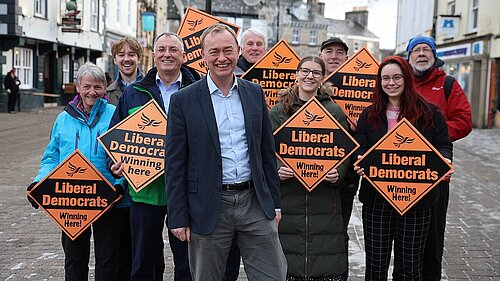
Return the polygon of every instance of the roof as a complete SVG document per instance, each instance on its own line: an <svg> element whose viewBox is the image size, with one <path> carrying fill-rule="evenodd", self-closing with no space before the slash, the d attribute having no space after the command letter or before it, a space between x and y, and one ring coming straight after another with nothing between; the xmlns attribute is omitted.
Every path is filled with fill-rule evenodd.
<svg viewBox="0 0 500 281"><path fill-rule="evenodd" d="M325 20L329 21L328 33L331 33L335 35L353 36L357 36L380 39L380 38L367 29L365 29L358 24L352 21L348 20L341 20L325 18Z"/></svg>

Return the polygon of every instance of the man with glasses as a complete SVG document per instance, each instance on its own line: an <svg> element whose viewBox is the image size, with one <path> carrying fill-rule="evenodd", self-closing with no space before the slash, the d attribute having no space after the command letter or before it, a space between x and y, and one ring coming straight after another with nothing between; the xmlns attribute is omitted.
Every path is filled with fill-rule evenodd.
<svg viewBox="0 0 500 281"><path fill-rule="evenodd" d="M470 105L464 92L458 82L453 80L448 90L445 80L449 79L444 71L438 68L445 63L436 56L436 44L433 38L425 36L417 36L410 40L406 49L408 53L407 59L413 70L414 75L418 92L428 101L437 105L441 110L445 117L447 123L449 135L452 142L465 137L472 131L472 121ZM444 181L434 188L439 188L440 195L438 203L433 207L431 220L431 224L426 242L424 257L423 275L425 281L436 280L441 280L441 267L444 244L444 237L449 196L449 182ZM444 93L449 90L449 94Z"/></svg>
<svg viewBox="0 0 500 281"><path fill-rule="evenodd" d="M181 38L176 33L166 32L157 37L154 44L153 60L156 66L149 70L144 79L126 87L109 126L112 127L136 111L153 98L163 110L167 112L171 95L180 89L195 82L200 77L195 71L183 65L184 59L184 46ZM163 280L163 274L165 266L163 254L163 226L167 210L167 203L165 191L165 178L161 176L139 192L130 189L130 195L132 199L130 210L132 241L132 267L131 280ZM189 270L187 251L187 243L179 240L173 235L169 235L169 242L174 257L175 271L174 280L191 281ZM123 176L123 164L119 162L113 164L108 161L112 173L119 177Z"/></svg>

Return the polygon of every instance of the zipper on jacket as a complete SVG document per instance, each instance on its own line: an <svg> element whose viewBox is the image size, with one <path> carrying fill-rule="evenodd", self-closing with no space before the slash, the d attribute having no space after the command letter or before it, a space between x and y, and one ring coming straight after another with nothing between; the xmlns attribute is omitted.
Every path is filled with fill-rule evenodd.
<svg viewBox="0 0 500 281"><path fill-rule="evenodd" d="M79 149L78 148L79 140L79 131L76 132L75 146L75 150Z"/></svg>
<svg viewBox="0 0 500 281"><path fill-rule="evenodd" d="M97 155L98 147L98 139L100 136L100 132L98 131L96 139L94 151L94 155Z"/></svg>
<svg viewBox="0 0 500 281"><path fill-rule="evenodd" d="M309 192L307 191L306 190L305 199L305 260L304 279L307 280L308 276L308 196Z"/></svg>

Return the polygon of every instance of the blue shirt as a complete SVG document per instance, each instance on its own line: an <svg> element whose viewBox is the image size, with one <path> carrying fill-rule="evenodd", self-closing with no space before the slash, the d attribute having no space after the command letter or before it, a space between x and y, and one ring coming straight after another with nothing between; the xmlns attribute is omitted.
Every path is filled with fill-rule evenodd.
<svg viewBox="0 0 500 281"><path fill-rule="evenodd" d="M181 85L182 78L182 74L181 71L176 81L172 83L168 86L165 85L161 79L158 73L156 75L156 84L158 87L160 91L162 98L164 104L165 112L168 112L169 104L171 95L179 90L179 89Z"/></svg>
<svg viewBox="0 0 500 281"><path fill-rule="evenodd" d="M214 110L218 130L222 161L222 180L223 184L229 184L245 182L251 180L252 177L251 173L250 160L246 135L244 115L238 88L237 79L234 77L234 82L227 96L224 96L221 90L219 90L208 73L207 78L208 86Z"/></svg>

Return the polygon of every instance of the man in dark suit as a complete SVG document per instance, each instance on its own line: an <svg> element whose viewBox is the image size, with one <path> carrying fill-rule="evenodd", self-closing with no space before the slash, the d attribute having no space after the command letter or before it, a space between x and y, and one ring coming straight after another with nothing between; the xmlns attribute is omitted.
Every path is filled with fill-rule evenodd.
<svg viewBox="0 0 500 281"><path fill-rule="evenodd" d="M169 226L173 234L181 240L189 240L189 259L193 280L221 281L232 240L235 235L241 251L248 280L285 280L286 264L278 236L277 225L281 217L281 207L273 137L263 90L256 84L236 78L233 73L238 58L239 48L234 31L226 25L216 24L205 30L201 36L202 56L210 71L205 78L172 95L168 116L166 150L166 186L168 203Z"/></svg>

